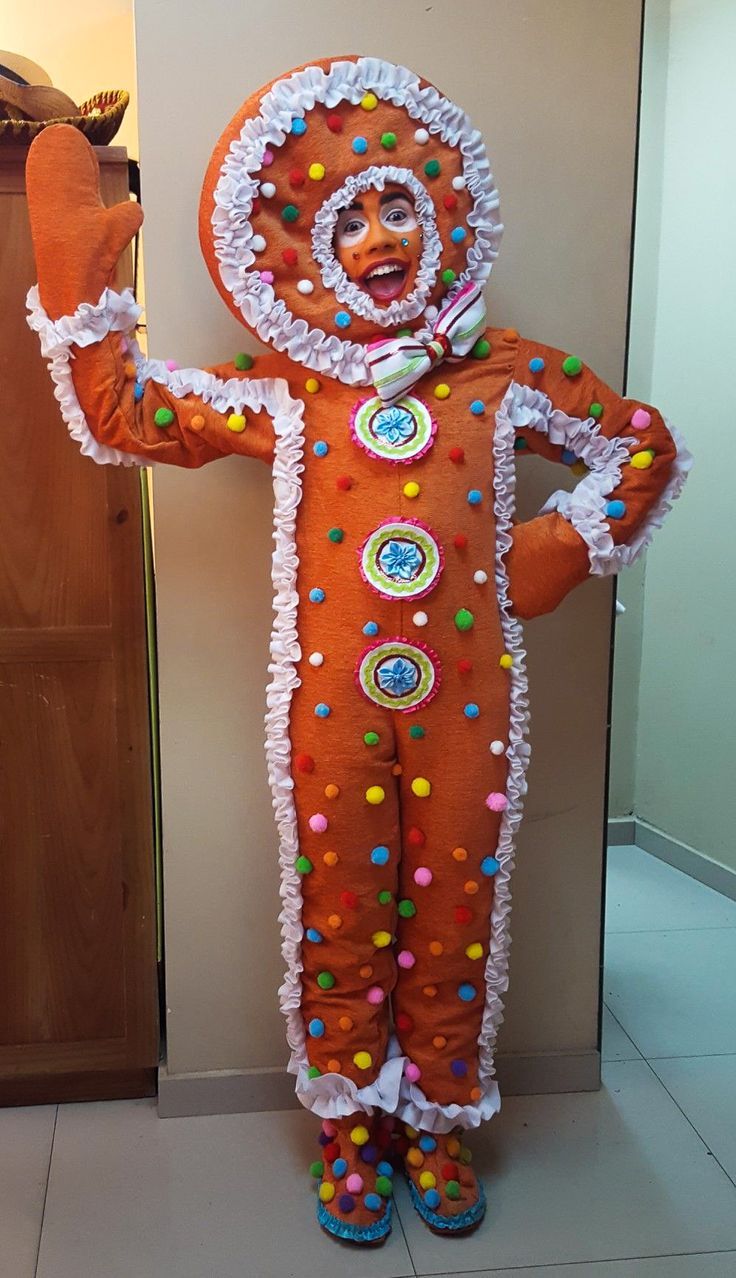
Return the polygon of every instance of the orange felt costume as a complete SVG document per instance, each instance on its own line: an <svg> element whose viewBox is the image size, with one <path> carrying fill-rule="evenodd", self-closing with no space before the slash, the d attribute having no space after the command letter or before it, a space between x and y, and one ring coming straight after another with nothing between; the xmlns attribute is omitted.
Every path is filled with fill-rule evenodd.
<svg viewBox="0 0 736 1278"><path fill-rule="evenodd" d="M100 208L93 154L77 133L64 127L46 129L29 153L28 188L40 283L28 300L72 435L95 461L196 466L231 452L262 458L274 468L275 516L273 575L276 607L267 719L269 773L281 838L283 948L288 970L281 993L299 1099L327 1120L326 1137L346 1115L397 1114L443 1151L453 1129L474 1127L499 1108L492 1051L507 978L509 880L525 782L527 701L520 619L546 613L590 573L618 572L646 545L684 481L691 459L657 411L618 397L578 360L504 330L476 328L481 286L489 274L500 236L498 201L481 138L461 111L411 72L376 59L345 58L301 67L248 98L213 151L202 194L199 236L212 277L229 308L279 354L258 357L251 375L231 364L205 373L143 359L130 333L139 312L131 297L107 287L117 256L139 223L136 205ZM390 181L409 189L425 239L411 296L381 308L340 268L333 245L336 218L361 193ZM529 450L571 466L583 476L573 492L555 492L535 520L514 524L515 458ZM446 1203L436 1187L414 1178L416 1195L437 1227L462 1208ZM367 358L367 345L386 336L399 343L377 353L408 390L393 397ZM370 1221L375 1204L340 1205L333 1186L320 1196L341 1223ZM471 326L440 337L443 320L466 299L476 308Z"/></svg>

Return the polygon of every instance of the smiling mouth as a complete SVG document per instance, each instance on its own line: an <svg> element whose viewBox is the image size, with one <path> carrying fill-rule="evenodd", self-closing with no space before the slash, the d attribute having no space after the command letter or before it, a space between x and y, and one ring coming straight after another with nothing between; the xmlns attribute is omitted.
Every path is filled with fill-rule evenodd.
<svg viewBox="0 0 736 1278"><path fill-rule="evenodd" d="M408 273L407 265L395 259L391 259L372 264L360 277L360 284L375 301L388 302L396 299L403 291Z"/></svg>

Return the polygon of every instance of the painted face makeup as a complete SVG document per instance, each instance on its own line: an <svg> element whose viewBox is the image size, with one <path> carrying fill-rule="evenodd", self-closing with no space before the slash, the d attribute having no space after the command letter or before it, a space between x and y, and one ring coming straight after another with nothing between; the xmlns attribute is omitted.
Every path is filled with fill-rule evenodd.
<svg viewBox="0 0 736 1278"><path fill-rule="evenodd" d="M422 235L416 217L413 198L404 186L387 184L383 191L370 189L362 193L351 206L341 212L336 226L334 243L336 255L348 277L357 284L379 305L403 299L413 290L422 247Z"/></svg>

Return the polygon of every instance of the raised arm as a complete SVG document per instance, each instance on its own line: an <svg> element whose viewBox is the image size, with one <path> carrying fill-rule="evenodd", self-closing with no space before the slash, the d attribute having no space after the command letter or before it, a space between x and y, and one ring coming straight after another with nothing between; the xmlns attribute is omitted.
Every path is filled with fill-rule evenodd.
<svg viewBox="0 0 736 1278"><path fill-rule="evenodd" d="M27 165L27 192L39 283L28 295L29 323L39 334L43 354L48 359L63 417L83 452L99 462L146 465L161 462L192 468L227 454L238 453L272 462L274 449L273 420L289 403L287 384L277 379L285 366L278 356L258 357L258 377L239 376L234 365L213 371L180 369L162 361L147 361L141 354L132 333L141 311L129 289L117 294L110 286L119 259L143 220L141 207L129 200L107 210L101 202L97 158L85 138L72 126L60 125L43 130L30 149Z"/></svg>
<svg viewBox="0 0 736 1278"><path fill-rule="evenodd" d="M513 382L502 409L507 422L514 430L517 455L533 452L570 467L580 479L572 492L560 490L553 492L535 519L515 525L511 533L512 544L506 558L512 604L518 616L527 619L553 610L566 594L589 575L609 575L630 564L648 544L682 487L693 460L678 433L665 423L659 411L638 401L621 398L579 361L551 348L520 339Z"/></svg>

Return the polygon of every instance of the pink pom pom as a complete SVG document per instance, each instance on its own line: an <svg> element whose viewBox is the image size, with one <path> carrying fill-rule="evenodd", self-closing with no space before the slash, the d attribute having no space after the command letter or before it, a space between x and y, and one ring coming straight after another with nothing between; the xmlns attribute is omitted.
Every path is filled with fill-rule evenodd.
<svg viewBox="0 0 736 1278"><path fill-rule="evenodd" d="M308 823L311 830L316 833L324 833L328 827L328 821L327 817L320 813L318 813L311 816Z"/></svg>
<svg viewBox="0 0 736 1278"><path fill-rule="evenodd" d="M644 430L651 424L651 414L645 409L640 408L635 410L631 418L630 425L636 430Z"/></svg>
<svg viewBox="0 0 736 1278"><path fill-rule="evenodd" d="M331 1138L335 1137L337 1133L337 1129L334 1123L328 1119L324 1119L321 1126L323 1133Z"/></svg>
<svg viewBox="0 0 736 1278"><path fill-rule="evenodd" d="M433 877L431 870L426 867L418 867L414 874L414 880L417 885L425 887L431 884Z"/></svg>
<svg viewBox="0 0 736 1278"><path fill-rule="evenodd" d="M508 802L506 796L498 792L490 792L486 799L486 806L492 811L497 812L501 812L505 810Z"/></svg>
<svg viewBox="0 0 736 1278"><path fill-rule="evenodd" d="M411 1061L405 1067L404 1073L407 1079L411 1082L417 1082L421 1077L421 1071L419 1067Z"/></svg>
<svg viewBox="0 0 736 1278"><path fill-rule="evenodd" d="M378 1006L383 1002L385 997L384 992L381 987L373 986L367 992L366 999L372 1005Z"/></svg>
<svg viewBox="0 0 736 1278"><path fill-rule="evenodd" d="M168 371L175 371L179 366L177 362L173 360L166 360L165 365Z"/></svg>
<svg viewBox="0 0 736 1278"><path fill-rule="evenodd" d="M362 1191L363 1185L363 1178L357 1173L351 1173L346 1180L346 1188L349 1193L354 1194L358 1194Z"/></svg>
<svg viewBox="0 0 736 1278"><path fill-rule="evenodd" d="M272 271L268 270L264 270L259 273L259 277L262 282L268 284L273 284L274 280L274 275Z"/></svg>
<svg viewBox="0 0 736 1278"><path fill-rule="evenodd" d="M398 954L397 961L399 966L405 969L409 969L413 967L415 963L415 956L409 951L403 950Z"/></svg>
<svg viewBox="0 0 736 1278"><path fill-rule="evenodd" d="M267 149L264 152L262 159L262 166L268 167L272 164L274 160L274 156L273 152Z"/></svg>

